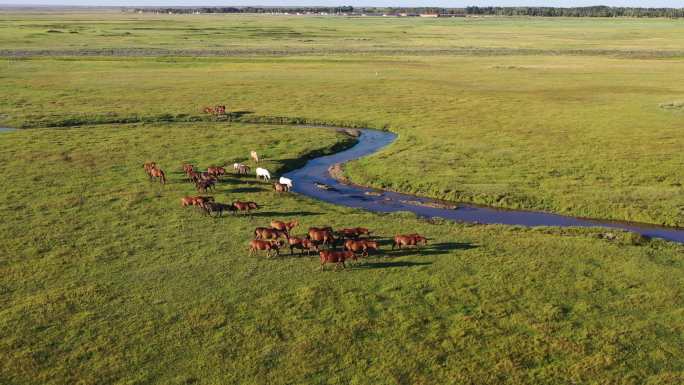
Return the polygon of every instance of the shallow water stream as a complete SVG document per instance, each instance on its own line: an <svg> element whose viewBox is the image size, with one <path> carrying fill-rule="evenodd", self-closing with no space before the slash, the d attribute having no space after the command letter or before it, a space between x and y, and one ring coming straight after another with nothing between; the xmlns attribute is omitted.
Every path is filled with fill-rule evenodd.
<svg viewBox="0 0 684 385"><path fill-rule="evenodd" d="M656 237L678 242L684 243L684 229L664 227L637 223L587 219L533 211L500 209L459 203L455 209L438 200L340 183L329 174L329 167L375 153L395 140L397 136L393 133L368 129L363 129L356 145L344 151L331 155L312 159L304 167L284 174L293 180L295 192L331 203L378 212L409 211L423 217L437 217L457 221L528 226L593 227L615 228L636 232L649 237Z"/></svg>

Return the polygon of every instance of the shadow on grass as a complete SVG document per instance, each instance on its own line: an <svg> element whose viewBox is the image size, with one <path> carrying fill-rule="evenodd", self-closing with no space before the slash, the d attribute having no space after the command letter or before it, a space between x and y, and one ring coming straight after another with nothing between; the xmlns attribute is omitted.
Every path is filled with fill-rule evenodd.
<svg viewBox="0 0 684 385"><path fill-rule="evenodd" d="M284 216L313 216L322 215L323 213L304 211L277 212L269 211L263 211L259 212L253 212L249 215L253 217L263 217ZM244 214L247 215L249 214Z"/></svg>
<svg viewBox="0 0 684 385"><path fill-rule="evenodd" d="M469 243L453 242L448 242L429 244L426 246L406 248L391 250L392 240L381 241L381 244L386 245L388 249L384 250L384 255L392 257L396 257L412 255L425 255L423 256L434 255L447 254L452 251L457 250L467 250L477 248L478 246Z"/></svg>
<svg viewBox="0 0 684 385"><path fill-rule="evenodd" d="M422 262L400 261L384 261L378 262L364 261L364 263L350 265L354 268L361 269L369 269L392 268L409 267L424 266L431 265L433 262Z"/></svg>

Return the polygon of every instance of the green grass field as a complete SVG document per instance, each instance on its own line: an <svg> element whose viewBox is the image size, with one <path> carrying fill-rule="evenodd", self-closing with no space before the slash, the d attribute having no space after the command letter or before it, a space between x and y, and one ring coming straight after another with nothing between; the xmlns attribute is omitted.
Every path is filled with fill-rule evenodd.
<svg viewBox="0 0 684 385"><path fill-rule="evenodd" d="M210 219L180 205L179 198L194 192L179 171L183 161L203 167L246 159L250 149L259 149L274 174L299 166L308 158L349 146L352 139L331 130L247 123L265 117L390 129L400 138L375 156L352 163L345 170L355 182L448 199L585 216L684 225L684 192L681 187L684 58L683 23L677 20L519 19L408 20L231 16L156 16L109 13L30 13L0 12L0 125L28 128L0 135L0 161L5 166L0 188L0 378L1 384L327 384L681 384L684 380L684 246L619 232L613 241L600 237L606 230L473 225L420 219L406 213L381 215L329 205L296 195L276 195L265 182L228 176L214 194L218 201L255 200L265 207L253 215ZM373 229L383 243L383 252L343 272L319 271L317 258L247 256L253 227L268 225L271 219L296 219L301 220L296 234L313 225L364 226ZM391 252L386 240L401 232L421 232L431 239L426 249ZM215 103L243 113L241 122L215 122L200 116L201 107ZM163 187L147 181L141 164L154 159L166 170L171 183Z"/></svg>

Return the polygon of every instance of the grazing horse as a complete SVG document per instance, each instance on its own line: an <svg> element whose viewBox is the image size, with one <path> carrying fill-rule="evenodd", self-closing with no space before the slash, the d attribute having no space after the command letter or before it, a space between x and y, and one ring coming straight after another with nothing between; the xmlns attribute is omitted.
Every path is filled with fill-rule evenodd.
<svg viewBox="0 0 684 385"><path fill-rule="evenodd" d="M157 167L153 167L149 172L150 180L154 178L159 178L159 182L162 184L166 184L166 179L165 174L163 170Z"/></svg>
<svg viewBox="0 0 684 385"><path fill-rule="evenodd" d="M397 246L400 250L404 246L412 246L419 247L420 244L427 245L427 239L424 237L417 234L410 234L406 235L396 235L394 238L394 242L392 246L392 251Z"/></svg>
<svg viewBox="0 0 684 385"><path fill-rule="evenodd" d="M256 162L254 163L259 163L259 159L258 155L256 151L252 150L251 152L250 150L250 158Z"/></svg>
<svg viewBox="0 0 684 385"><path fill-rule="evenodd" d="M287 238L290 249L292 255L295 248L300 250L300 256L304 256L303 255L304 250L306 250L308 256L312 250L319 252L319 250L316 244L310 240L306 238L302 237L290 237Z"/></svg>
<svg viewBox="0 0 684 385"><path fill-rule="evenodd" d="M295 220L288 222L280 221L276 220L272 220L270 224L271 228L287 232L289 234L290 231L300 223L296 220Z"/></svg>
<svg viewBox="0 0 684 385"><path fill-rule="evenodd" d="M257 227L254 232L255 239L277 239L284 236L287 240L288 236L286 231L263 227Z"/></svg>
<svg viewBox="0 0 684 385"><path fill-rule="evenodd" d="M319 252L320 260L320 269L323 270L324 265L327 263L336 263L335 269L337 269L341 264L342 268L346 267L344 263L346 259L351 259L355 258L354 254L350 251L341 251L323 250Z"/></svg>
<svg viewBox="0 0 684 385"><path fill-rule="evenodd" d="M279 254L279 249L282 244L278 241L253 240L249 244L249 254L252 255L258 250L266 250L266 255L270 256L273 251L277 257Z"/></svg>
<svg viewBox="0 0 684 385"><path fill-rule="evenodd" d="M271 178L269 171L267 169L259 167L257 167L256 170L256 176L258 180L261 176L265 180L270 180Z"/></svg>
<svg viewBox="0 0 684 385"><path fill-rule="evenodd" d="M291 179L284 177L281 176L278 181L279 183L287 186L288 191L292 189L293 187L293 183Z"/></svg>
<svg viewBox="0 0 684 385"><path fill-rule="evenodd" d="M224 168L223 167L215 166L213 167L208 167L207 172L209 174L213 176L218 178L219 177L226 174L226 172Z"/></svg>
<svg viewBox="0 0 684 385"><path fill-rule="evenodd" d="M216 107L215 105L214 111L215 115L225 115L226 111L226 106L224 105L217 105Z"/></svg>
<svg viewBox="0 0 684 385"><path fill-rule="evenodd" d="M245 212L249 213L251 210L259 208L258 204L254 202L248 202L236 201L232 203L233 207L238 211Z"/></svg>
<svg viewBox="0 0 684 385"><path fill-rule="evenodd" d="M366 228L358 227L354 227L356 228L347 228L339 230L338 229L338 234L343 237L349 239L357 239L362 235L370 235L370 231Z"/></svg>
<svg viewBox="0 0 684 385"><path fill-rule="evenodd" d="M279 193L288 192L289 190L287 186L287 185L276 182L274 184L273 182L273 187L274 191Z"/></svg>
<svg viewBox="0 0 684 385"><path fill-rule="evenodd" d="M309 239L315 242L320 243L324 245L330 245L334 246L335 242L335 239L331 230L326 229L322 229L310 228L307 235Z"/></svg>

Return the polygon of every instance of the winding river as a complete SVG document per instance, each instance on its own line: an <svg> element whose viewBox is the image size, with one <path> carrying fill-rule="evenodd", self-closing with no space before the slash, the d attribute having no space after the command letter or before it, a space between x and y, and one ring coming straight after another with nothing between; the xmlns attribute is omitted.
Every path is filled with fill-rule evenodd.
<svg viewBox="0 0 684 385"><path fill-rule="evenodd" d="M310 160L304 167L290 172L284 175L294 181L293 191L314 198L331 203L378 212L410 211L422 217L438 217L456 221L527 226L597 227L621 229L636 232L648 237L655 237L677 242L684 243L684 228L671 228L639 223L586 219L547 213L530 211L499 209L458 203L457 208L445 206L442 201L341 183L331 176L329 167L375 153L394 141L398 135L388 132L369 129L362 129L356 145L344 151Z"/></svg>
<svg viewBox="0 0 684 385"><path fill-rule="evenodd" d="M346 150L327 156L319 157L308 161L304 167L284 174L295 182L293 191L322 201L375 212L387 212L408 211L427 218L437 217L455 221L527 226L592 227L612 228L632 231L648 237L655 237L677 242L684 243L684 228L672 228L639 223L586 219L533 211L500 209L464 204L451 207L438 200L342 183L333 178L329 171L329 167L375 153L393 142L398 136L393 133L370 129L361 129L357 144ZM0 127L0 132L8 132L16 129Z"/></svg>

